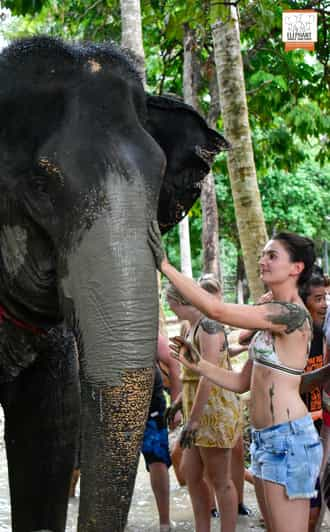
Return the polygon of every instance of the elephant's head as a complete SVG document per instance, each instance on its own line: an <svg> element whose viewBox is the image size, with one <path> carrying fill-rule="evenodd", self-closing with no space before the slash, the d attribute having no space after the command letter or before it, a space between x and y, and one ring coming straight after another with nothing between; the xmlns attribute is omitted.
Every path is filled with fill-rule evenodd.
<svg viewBox="0 0 330 532"><path fill-rule="evenodd" d="M199 195L201 181L208 171L214 155L228 146L223 137L208 128L203 119L190 107L172 98L147 96L132 64L122 51L112 45L69 45L54 39L39 37L15 42L2 52L0 59L0 191L0 245L1 251L0 300L14 316L40 327L47 327L73 315L80 336L82 387L84 422L80 530L119 531L124 530L134 481L139 447L149 401L158 324L158 302L155 264L147 242L147 228L152 219L158 218L162 230L166 231L182 218Z"/></svg>

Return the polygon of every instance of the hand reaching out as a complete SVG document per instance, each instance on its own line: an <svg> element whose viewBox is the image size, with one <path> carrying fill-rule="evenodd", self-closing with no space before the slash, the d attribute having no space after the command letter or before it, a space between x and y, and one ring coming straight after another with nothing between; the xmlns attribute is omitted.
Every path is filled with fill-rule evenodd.
<svg viewBox="0 0 330 532"><path fill-rule="evenodd" d="M181 336L176 336L170 339L170 344L171 356L180 362L187 367L191 369L196 370L201 358L200 354L195 347L193 347L191 343Z"/></svg>
<svg viewBox="0 0 330 532"><path fill-rule="evenodd" d="M166 409L165 416L165 421L169 427L169 428L173 430L179 423L181 418L177 416L177 415L182 408L182 399L180 398L181 399L175 401Z"/></svg>
<svg viewBox="0 0 330 532"><path fill-rule="evenodd" d="M198 422L191 421L187 421L189 422L183 426L180 437L180 446L183 448L190 448L195 444L197 431L199 424Z"/></svg>

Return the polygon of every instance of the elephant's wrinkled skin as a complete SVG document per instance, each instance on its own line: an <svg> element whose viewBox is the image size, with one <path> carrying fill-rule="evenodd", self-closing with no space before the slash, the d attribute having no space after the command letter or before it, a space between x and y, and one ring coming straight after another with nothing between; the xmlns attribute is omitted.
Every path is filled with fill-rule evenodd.
<svg viewBox="0 0 330 532"><path fill-rule="evenodd" d="M63 322L75 327L79 337L83 421L82 436L82 472L79 531L118 532L124 530L134 483L139 448L149 402L158 324L158 302L155 264L146 239L150 220L157 218L164 232L181 219L199 195L199 184L208 171L213 156L228 145L222 137L210 129L193 109L172 98L147 96L132 63L124 53L112 45L69 45L54 39L39 37L15 42L0 54L0 265L1 343L0 362L1 398L6 418L6 442L9 464L13 530L17 532L46 529L55 532L64 530L69 479L78 422L79 395L76 358Z"/></svg>

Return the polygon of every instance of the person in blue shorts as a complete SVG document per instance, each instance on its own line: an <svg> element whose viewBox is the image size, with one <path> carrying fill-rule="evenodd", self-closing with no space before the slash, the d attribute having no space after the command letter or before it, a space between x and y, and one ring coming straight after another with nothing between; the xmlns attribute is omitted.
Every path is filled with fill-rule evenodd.
<svg viewBox="0 0 330 532"><path fill-rule="evenodd" d="M168 431L165 415L166 407L166 402L164 394L164 387L161 372L157 362L155 369L155 376L152 396L142 444L142 451L145 461L146 467L150 474L150 480L152 489L155 497L159 515L160 532L169 532L171 529L170 523L169 484L169 476L168 469L171 465L171 459L169 450ZM169 355L168 343L164 336L159 335L158 344L158 360L166 363L166 357L170 363L169 372L171 392L177 389L177 381L179 381L179 370L174 371L173 362L177 365ZM176 424L177 420L173 422Z"/></svg>

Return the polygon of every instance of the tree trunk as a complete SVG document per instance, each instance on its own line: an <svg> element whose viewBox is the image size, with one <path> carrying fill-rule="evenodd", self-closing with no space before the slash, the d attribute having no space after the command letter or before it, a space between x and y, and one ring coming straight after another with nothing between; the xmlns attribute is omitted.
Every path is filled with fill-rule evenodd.
<svg viewBox="0 0 330 532"><path fill-rule="evenodd" d="M189 219L187 215L179 224L180 251L181 267L181 272L188 276L192 277L191 253L190 244Z"/></svg>
<svg viewBox="0 0 330 532"><path fill-rule="evenodd" d="M186 23L184 29L184 53L183 76L183 87L184 101L196 109L198 108L198 103L196 91L196 86L194 77L194 47L196 46L195 39L195 34L194 30L190 29Z"/></svg>
<svg viewBox="0 0 330 532"><path fill-rule="evenodd" d="M263 215L260 194L258 186L249 124L242 59L240 49L240 37L236 9L229 6L218 5L213 8L212 16L214 23L212 27L212 34L214 43L215 59L225 136L232 145L228 158L228 167L232 190L239 234L250 291L254 300L263 292L263 286L259 277L257 259L267 239L267 233Z"/></svg>
<svg viewBox="0 0 330 532"><path fill-rule="evenodd" d="M217 204L214 175L211 171L203 181L201 197L202 215L202 231L203 253L203 269L204 273L211 272L215 274L223 285L220 256L219 241L219 216ZM208 122L210 126L215 129L220 110L219 101L219 95L214 63L211 73L211 77L209 81L209 86L211 101L208 116Z"/></svg>
<svg viewBox="0 0 330 532"><path fill-rule="evenodd" d="M221 274L219 256L219 240L218 217L218 211L216 197L214 178L213 174L211 171L203 181L201 197L202 213L202 231L203 253L203 269L204 273L211 272L215 274L220 281L221 279Z"/></svg>
<svg viewBox="0 0 330 532"><path fill-rule="evenodd" d="M249 297L249 290L246 278L245 271L244 262L242 258L241 254L238 254L237 259L237 277L236 281L237 291L237 303L242 304L248 303Z"/></svg>
<svg viewBox="0 0 330 532"><path fill-rule="evenodd" d="M145 86L145 58L143 44L142 34L141 13L140 0L120 0L121 10L121 17L122 27L121 42L122 46L131 50L135 53L137 61L137 68Z"/></svg>

